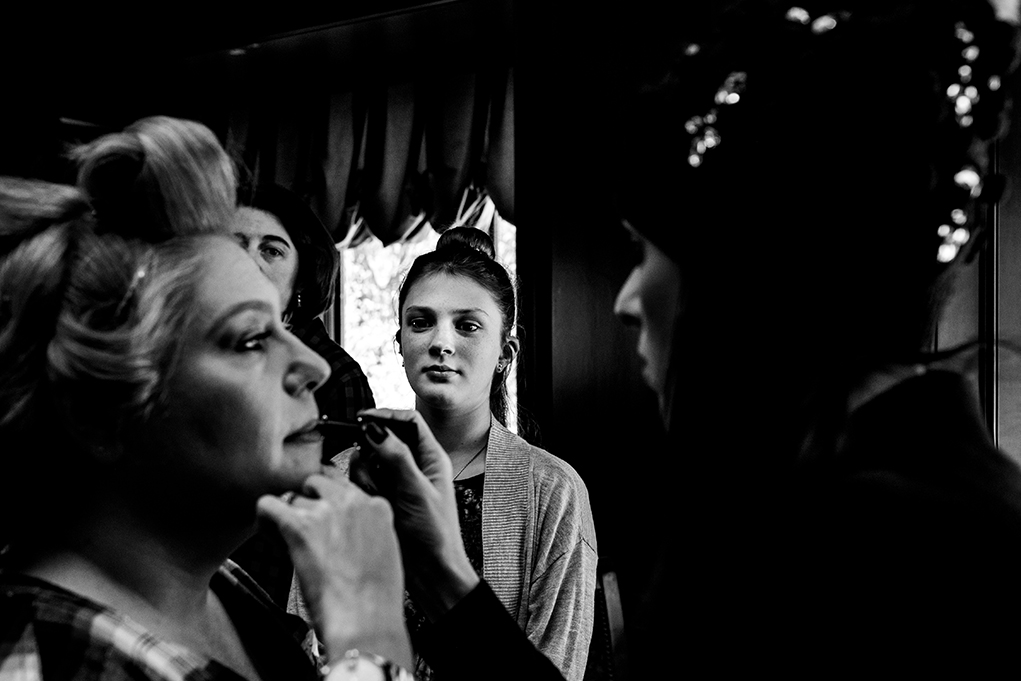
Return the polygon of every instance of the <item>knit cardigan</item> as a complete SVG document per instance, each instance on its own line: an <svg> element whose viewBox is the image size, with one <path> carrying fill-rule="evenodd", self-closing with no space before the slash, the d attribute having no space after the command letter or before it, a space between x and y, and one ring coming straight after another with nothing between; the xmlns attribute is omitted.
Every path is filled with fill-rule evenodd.
<svg viewBox="0 0 1021 681"><path fill-rule="evenodd" d="M489 437L482 502L483 577L534 645L559 667L568 681L580 681L584 675L593 628L598 557L595 532L587 489L577 472L566 462L524 441L493 419Z"/></svg>
<svg viewBox="0 0 1021 681"><path fill-rule="evenodd" d="M593 629L598 557L595 532L587 488L571 465L511 433L494 418L489 435L483 492L483 578L532 643L560 669L568 681L580 681L584 676ZM295 577L292 584L287 610L311 621ZM346 475L349 451L334 456L335 474Z"/></svg>

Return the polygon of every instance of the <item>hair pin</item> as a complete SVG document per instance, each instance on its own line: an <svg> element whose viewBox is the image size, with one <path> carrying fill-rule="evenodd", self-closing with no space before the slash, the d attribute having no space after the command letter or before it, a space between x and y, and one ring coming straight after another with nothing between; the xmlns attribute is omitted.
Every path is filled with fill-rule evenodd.
<svg viewBox="0 0 1021 681"><path fill-rule="evenodd" d="M145 265L137 267L127 288L124 295L115 310L114 317L119 318L125 307L132 301L141 282L147 276L147 269Z"/></svg>

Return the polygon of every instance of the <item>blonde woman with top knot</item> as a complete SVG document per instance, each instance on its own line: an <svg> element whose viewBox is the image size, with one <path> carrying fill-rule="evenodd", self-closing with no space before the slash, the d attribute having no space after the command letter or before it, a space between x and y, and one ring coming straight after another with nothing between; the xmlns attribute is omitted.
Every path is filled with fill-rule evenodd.
<svg viewBox="0 0 1021 681"><path fill-rule="evenodd" d="M344 482L323 478L321 423L314 393L329 378L329 364L286 328L278 290L226 230L235 208L233 168L212 133L199 123L160 117L141 121L81 149L79 188L0 177L0 545L0 678L31 679L321 679L331 665L340 673L386 672L404 679L412 658L403 617L403 575L389 505ZM306 581L313 613L334 616L320 641L300 618L285 614L229 556L253 533L258 514L289 536L305 517L332 518L330 570ZM306 546L291 552L298 566L312 561ZM340 508L360 516L349 523Z"/></svg>

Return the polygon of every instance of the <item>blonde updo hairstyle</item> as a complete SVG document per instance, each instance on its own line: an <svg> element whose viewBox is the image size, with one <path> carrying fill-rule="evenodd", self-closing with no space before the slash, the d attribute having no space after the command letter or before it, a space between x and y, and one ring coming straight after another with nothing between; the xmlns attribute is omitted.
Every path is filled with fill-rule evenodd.
<svg viewBox="0 0 1021 681"><path fill-rule="evenodd" d="M78 184L88 197L104 229L153 241L176 235L225 231L237 202L237 180L234 166L211 129L197 122L162 116L140 119L120 132L105 135L75 150L73 154L79 165Z"/></svg>
<svg viewBox="0 0 1021 681"><path fill-rule="evenodd" d="M194 300L208 242L212 235L191 235L153 244L104 231L92 216L88 202L73 188L0 178L0 234L5 251L0 252L0 438L4 443L0 461L7 482L0 497L0 547L12 539L30 539L41 521L31 510L40 503L70 503L88 490L89 480L108 471L103 464L128 459L142 447L147 424L167 406L165 387L176 368L183 339L196 319ZM48 492L41 496L34 485L44 480Z"/></svg>

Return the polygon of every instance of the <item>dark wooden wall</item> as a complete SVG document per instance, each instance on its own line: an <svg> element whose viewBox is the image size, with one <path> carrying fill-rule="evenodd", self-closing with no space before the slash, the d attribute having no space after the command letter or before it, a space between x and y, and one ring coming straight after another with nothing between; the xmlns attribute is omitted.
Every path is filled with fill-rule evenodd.
<svg viewBox="0 0 1021 681"><path fill-rule="evenodd" d="M989 331L998 338L1011 342L1013 347L1001 347L996 350L995 385L995 427L998 445L1021 462L1021 116L1016 112L1011 119L1011 132L998 146L996 156L1000 171L1007 178L1007 188L997 210L996 248L994 254L995 270L989 274L993 280L994 300L990 301L995 327ZM1015 78L1012 84L1015 113L1021 100L1021 80Z"/></svg>
<svg viewBox="0 0 1021 681"><path fill-rule="evenodd" d="M626 627L645 606L643 596L652 576L653 558L664 534L675 532L677 480L673 471L680 454L664 446L654 395L642 384L634 334L615 318L612 303L632 264L628 242L610 204L613 171L608 146L616 99L614 84L642 46L641 35L656 39L640 14L614 5L603 11L574 12L570 7L517 3L515 20L516 184L519 261L523 298L523 321L529 334L525 347L523 402L540 421L544 447L573 464L590 490L602 565L618 572ZM669 32L669 25L654 28Z"/></svg>

